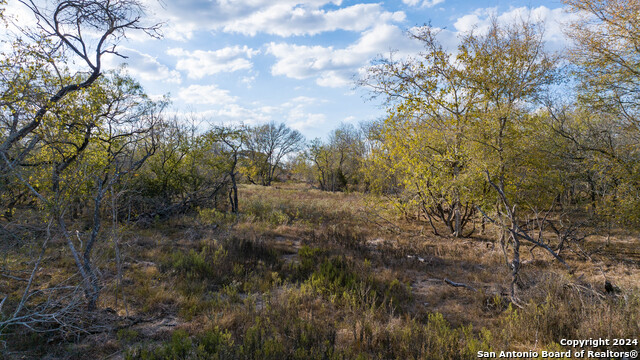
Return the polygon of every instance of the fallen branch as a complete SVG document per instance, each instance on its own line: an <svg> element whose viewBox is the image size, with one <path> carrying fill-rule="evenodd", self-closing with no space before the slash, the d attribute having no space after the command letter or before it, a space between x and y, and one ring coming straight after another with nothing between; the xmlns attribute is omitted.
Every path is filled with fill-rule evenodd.
<svg viewBox="0 0 640 360"><path fill-rule="evenodd" d="M463 287L475 292L477 291L475 288L469 285L462 283L456 283L446 278L445 277L444 282L454 287Z"/></svg>
<svg viewBox="0 0 640 360"><path fill-rule="evenodd" d="M6 274L2 273L0 273L0 277L1 276L17 281L26 282L30 281L27 279L21 278Z"/></svg>
<svg viewBox="0 0 640 360"><path fill-rule="evenodd" d="M587 292L597 297L602 300L607 298L606 297L606 296L602 294L597 291L586 286L573 283L569 283L564 285L566 287L574 288L576 291L581 292L579 291Z"/></svg>

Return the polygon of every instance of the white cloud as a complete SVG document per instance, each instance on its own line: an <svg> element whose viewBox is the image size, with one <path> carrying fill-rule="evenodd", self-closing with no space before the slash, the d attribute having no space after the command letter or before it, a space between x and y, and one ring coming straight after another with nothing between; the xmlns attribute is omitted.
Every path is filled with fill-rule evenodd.
<svg viewBox="0 0 640 360"><path fill-rule="evenodd" d="M244 18L238 19L223 26L224 31L244 34L253 36L260 32L285 37L296 35L314 35L322 32L339 30L362 31L378 23L399 22L405 20L405 14L401 12L391 12L383 11L380 4L359 4L335 10L328 11L306 7L291 7L290 4L275 2L272 6L260 11L255 12Z"/></svg>
<svg viewBox="0 0 640 360"><path fill-rule="evenodd" d="M295 103L309 105L317 104L319 103L326 102L326 100L312 97L304 96L298 96L292 99L291 99L290 103Z"/></svg>
<svg viewBox="0 0 640 360"><path fill-rule="evenodd" d="M187 123L195 118L197 121L197 125L201 131L205 131L211 128L212 125L242 125L240 124L253 125L270 121L272 117L266 116L259 111L254 109L249 109L237 104L228 104L217 108L197 111L182 111L168 112L167 116L173 116Z"/></svg>
<svg viewBox="0 0 640 360"><path fill-rule="evenodd" d="M326 126L327 118L326 114L312 111L307 108L325 102L325 100L304 96L298 96L277 105L265 105L257 102L246 105L231 102L217 104L211 109L199 111L190 114L193 117L204 120L210 123L223 124L244 124L253 125L265 123L271 121L282 121L290 127L304 133L312 130L316 130ZM195 96L201 92L202 88L194 88ZM210 93L215 94L215 90L224 91L212 86ZM184 91L185 96L190 95L189 92ZM182 112L175 115L181 116Z"/></svg>
<svg viewBox="0 0 640 360"><path fill-rule="evenodd" d="M178 2L167 2L161 5L154 0L145 0L148 10L158 19L166 23L163 32L168 39L184 41L190 39L196 31L221 31L254 36L259 33L263 33L285 37L297 35L312 35L327 31L341 30L354 31L362 31L381 23L404 21L406 16L402 11L395 12L385 11L380 3L364 3L351 5L336 9L335 6L343 5L341 0L222 0L217 1L201 0L186 0Z"/></svg>
<svg viewBox="0 0 640 360"><path fill-rule="evenodd" d="M446 0L424 0L420 6L429 8L444 2ZM402 0L403 2L404 3L410 6L417 6L422 2L419 0Z"/></svg>
<svg viewBox="0 0 640 360"><path fill-rule="evenodd" d="M255 50L248 47L246 45L241 47L237 45L232 47L227 47L213 51L196 50L191 52L180 48L168 49L167 54L179 58L175 67L179 70L187 72L189 78L195 79L199 79L205 76L216 74L222 72L231 72L251 69L253 65L250 59L255 55L259 53L259 50Z"/></svg>
<svg viewBox="0 0 640 360"><path fill-rule="evenodd" d="M348 123L356 124L358 119L357 117L351 115L344 118L343 122Z"/></svg>
<svg viewBox="0 0 640 360"><path fill-rule="evenodd" d="M201 85L190 85L189 87L180 89L178 93L178 98L187 104L225 105L233 104L238 98L230 95L228 90L219 89L216 85L211 85L205 86Z"/></svg>
<svg viewBox="0 0 640 360"><path fill-rule="evenodd" d="M439 4L443 3L446 0L426 0L423 2L423 6L428 7L432 7Z"/></svg>
<svg viewBox="0 0 640 360"><path fill-rule="evenodd" d="M159 62L157 58L148 54L143 53L136 50L124 47L119 47L120 54L127 57L123 59L112 54L108 54L103 57L103 65L108 69L114 69L124 63L127 64L125 71L138 80L147 81L158 81L168 83L180 84L182 80L179 72L171 69L167 66Z"/></svg>
<svg viewBox="0 0 640 360"><path fill-rule="evenodd" d="M326 115L319 113L309 113L304 111L304 105L299 105L288 111L286 122L290 127L296 130L303 132L311 128L320 126L326 122Z"/></svg>
<svg viewBox="0 0 640 360"><path fill-rule="evenodd" d="M489 25L488 19L485 21L481 21L479 14L475 13L473 14L468 14L458 18L454 24L454 28L459 32L468 32L477 28L482 24L484 27Z"/></svg>
<svg viewBox="0 0 640 360"><path fill-rule="evenodd" d="M271 75L282 75L296 79L304 79L312 76L317 72L322 70L322 63L329 60L333 51L333 47L324 47L319 45L315 46L308 46L294 45L286 43L280 43L278 44L272 43L268 45L268 53L274 55L278 60L272 68Z"/></svg>
<svg viewBox="0 0 640 360"><path fill-rule="evenodd" d="M276 106L261 106L257 109L261 112L265 114L273 114L281 110L280 109L280 108Z"/></svg>
<svg viewBox="0 0 640 360"><path fill-rule="evenodd" d="M281 108L288 109L298 107L300 108L308 106L318 105L322 103L326 103L328 100L313 97L305 96L298 96L293 98L286 102L282 103Z"/></svg>
<svg viewBox="0 0 640 360"><path fill-rule="evenodd" d="M338 71L327 71L322 73L316 81L319 86L328 87L345 87L353 85L353 75L349 77L346 73Z"/></svg>
<svg viewBox="0 0 640 360"><path fill-rule="evenodd" d="M8 1L3 7L4 9L3 14L5 19L9 21L9 29L13 31L19 31L18 26L22 26L26 24L36 24L36 18L32 12L23 4L17 1ZM12 25L18 25L15 27Z"/></svg>
<svg viewBox="0 0 640 360"><path fill-rule="evenodd" d="M256 75L252 75L250 76L246 76L241 78L240 82L246 86L248 88L246 89L251 89L253 87L253 83L254 83L256 79Z"/></svg>
<svg viewBox="0 0 640 360"><path fill-rule="evenodd" d="M458 18L454 24L454 28L461 33L468 32L473 30L479 33L486 33L490 26L492 17L495 17L499 24L510 24L519 21L543 22L545 29L543 40L547 42L548 47L555 50L561 49L567 46L569 42L568 38L564 35L563 28L569 22L578 20L579 16L575 14L567 14L563 8L550 9L544 6L540 6L536 8L523 7L513 8L507 11L497 15L497 8L487 8L479 9L470 14Z"/></svg>
<svg viewBox="0 0 640 360"><path fill-rule="evenodd" d="M256 124L269 121L273 118L268 114L261 112L260 109L250 109L237 104L229 104L213 112L216 119L220 119L226 121L230 121L235 123Z"/></svg>
<svg viewBox="0 0 640 360"><path fill-rule="evenodd" d="M358 68L367 65L372 58L379 54L394 50L400 50L401 53L414 52L418 49L417 44L413 41L408 39L398 27L393 25L383 24L364 32L358 41L348 47L336 50L332 46L326 47L318 45L314 46L299 45L284 43L270 43L267 47L267 53L271 54L278 59L271 69L272 75L281 75L296 79L304 79L315 77L318 85L326 87L342 87L351 85L353 75L357 73Z"/></svg>

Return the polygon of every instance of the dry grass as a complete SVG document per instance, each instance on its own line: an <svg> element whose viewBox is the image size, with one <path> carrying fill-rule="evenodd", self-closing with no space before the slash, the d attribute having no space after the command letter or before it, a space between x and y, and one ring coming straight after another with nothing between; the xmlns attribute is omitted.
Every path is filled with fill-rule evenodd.
<svg viewBox="0 0 640 360"><path fill-rule="evenodd" d="M125 306L122 296L117 302L113 281L115 270L108 244L103 244L101 265L106 283L99 307L113 309L120 317L113 330L75 339L61 338L50 344L38 337L26 339L8 352L10 358L57 356L71 348L72 357L105 356L148 359L197 358L332 358L427 359L476 358L475 351L554 349L561 338L635 337L640 333L639 256L637 238L621 232L611 237L608 245L602 234L588 237L582 247L587 254L566 252L568 262L576 270L572 275L542 251L523 251L524 266L520 290L523 308L516 308L507 301L509 274L501 249L493 243L491 233L466 239L432 236L425 225L401 219L380 199L357 193L325 193L297 183L273 187L241 186L239 219L220 210L204 209L142 229L132 228L122 233ZM61 276L74 270L61 247L51 250L60 266L50 276ZM604 295L604 275L621 289L621 294ZM448 285L443 279L469 285L476 290ZM11 290L11 282L0 278L0 285ZM121 321L128 314L130 321Z"/></svg>

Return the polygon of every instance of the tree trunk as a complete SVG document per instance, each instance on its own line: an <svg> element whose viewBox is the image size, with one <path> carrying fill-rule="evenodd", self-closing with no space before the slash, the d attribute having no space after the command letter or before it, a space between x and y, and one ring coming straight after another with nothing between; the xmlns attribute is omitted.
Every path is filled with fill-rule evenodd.
<svg viewBox="0 0 640 360"><path fill-rule="evenodd" d="M458 237L462 237L461 220L460 204L459 200L456 200L454 207L454 215L455 221L454 236L460 238Z"/></svg>
<svg viewBox="0 0 640 360"><path fill-rule="evenodd" d="M520 264L520 242L517 236L513 235L509 235L513 240L513 259L511 263L512 272L512 276L510 294L512 302L518 304L518 301L516 291L519 276Z"/></svg>

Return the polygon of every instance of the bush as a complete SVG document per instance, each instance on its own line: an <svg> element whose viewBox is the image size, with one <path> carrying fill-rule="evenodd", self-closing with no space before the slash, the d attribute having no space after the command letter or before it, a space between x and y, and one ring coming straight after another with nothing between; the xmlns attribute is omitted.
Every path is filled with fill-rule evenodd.
<svg viewBox="0 0 640 360"><path fill-rule="evenodd" d="M233 223L236 219L236 215L232 213L224 212L218 210L214 208L197 208L198 218L201 223L212 225L212 224L219 225L227 225Z"/></svg>

